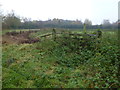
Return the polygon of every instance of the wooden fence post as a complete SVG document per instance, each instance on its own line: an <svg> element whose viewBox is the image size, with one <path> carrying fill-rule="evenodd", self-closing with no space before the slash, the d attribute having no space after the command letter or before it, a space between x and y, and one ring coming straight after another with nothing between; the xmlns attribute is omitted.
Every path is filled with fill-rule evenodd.
<svg viewBox="0 0 120 90"><path fill-rule="evenodd" d="M21 31L20 29L20 33L21 35Z"/></svg>
<svg viewBox="0 0 120 90"><path fill-rule="evenodd" d="M84 22L84 28L83 29L85 34L86 32L86 24Z"/></svg>
<svg viewBox="0 0 120 90"><path fill-rule="evenodd" d="M97 33L97 37L100 38L102 37L102 31L98 30Z"/></svg>
<svg viewBox="0 0 120 90"><path fill-rule="evenodd" d="M52 35L54 42L56 39L56 32L55 28L53 28Z"/></svg>

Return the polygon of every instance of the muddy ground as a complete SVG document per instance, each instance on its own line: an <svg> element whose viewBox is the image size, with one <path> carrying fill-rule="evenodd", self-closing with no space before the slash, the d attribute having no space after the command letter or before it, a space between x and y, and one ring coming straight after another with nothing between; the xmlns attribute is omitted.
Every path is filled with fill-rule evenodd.
<svg viewBox="0 0 120 90"><path fill-rule="evenodd" d="M24 31L26 32L9 32L4 35L2 35L2 44L17 44L30 43L28 44L38 42L41 40L37 38L31 38L28 36L32 33L36 33L34 32Z"/></svg>

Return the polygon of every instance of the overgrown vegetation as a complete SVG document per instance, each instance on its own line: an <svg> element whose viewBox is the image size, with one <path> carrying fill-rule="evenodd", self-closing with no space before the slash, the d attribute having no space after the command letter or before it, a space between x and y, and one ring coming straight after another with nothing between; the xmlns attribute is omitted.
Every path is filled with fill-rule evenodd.
<svg viewBox="0 0 120 90"><path fill-rule="evenodd" d="M118 74L120 62L119 59L119 54L118 41L117 34L115 31L111 32L110 31L106 32L102 31L102 37L98 38L91 36L91 37L85 34L81 37L82 36L71 36L68 34L63 33L62 35L57 36L56 40L55 41L51 38L44 39L42 42L40 42L29 44L4 44L3 47L2 62L3 60L3 88L116 88L120 87L120 83L118 79L119 78L119 74ZM38 32L33 34L32 33L31 37L39 37L38 33L42 32Z"/></svg>

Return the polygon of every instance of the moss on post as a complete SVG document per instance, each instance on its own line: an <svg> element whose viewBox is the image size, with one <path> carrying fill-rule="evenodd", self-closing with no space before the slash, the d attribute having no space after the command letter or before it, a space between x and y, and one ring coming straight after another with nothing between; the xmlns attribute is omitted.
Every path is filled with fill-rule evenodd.
<svg viewBox="0 0 120 90"><path fill-rule="evenodd" d="M83 28L85 35L86 33L86 24L84 22L84 28Z"/></svg>
<svg viewBox="0 0 120 90"><path fill-rule="evenodd" d="M56 31L54 27L52 31L53 40L55 41L56 39Z"/></svg>

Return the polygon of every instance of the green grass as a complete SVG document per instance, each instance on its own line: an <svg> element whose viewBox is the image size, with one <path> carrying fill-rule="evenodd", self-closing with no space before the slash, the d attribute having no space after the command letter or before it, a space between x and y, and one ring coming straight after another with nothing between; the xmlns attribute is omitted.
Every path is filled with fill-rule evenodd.
<svg viewBox="0 0 120 90"><path fill-rule="evenodd" d="M78 40L74 41L75 40L69 39L59 38L57 42L56 42L51 39L47 39L41 42L36 43L32 44L23 44L19 45L15 44L13 45L3 45L2 49L3 49L2 55L3 69L3 85L2 83L3 88L100 88L119 87L120 85L120 84L117 77L119 61L118 59L119 53L117 34L116 32L109 32L111 31L105 32L103 30L103 36L102 38L97 40L96 42L101 42L99 43L95 43L89 44L94 47L87 47L81 50L82 49L77 49L79 44ZM38 32L32 35L35 37L47 33L45 32L49 33L49 31L45 31L41 32ZM78 32L80 31L75 31Z"/></svg>

